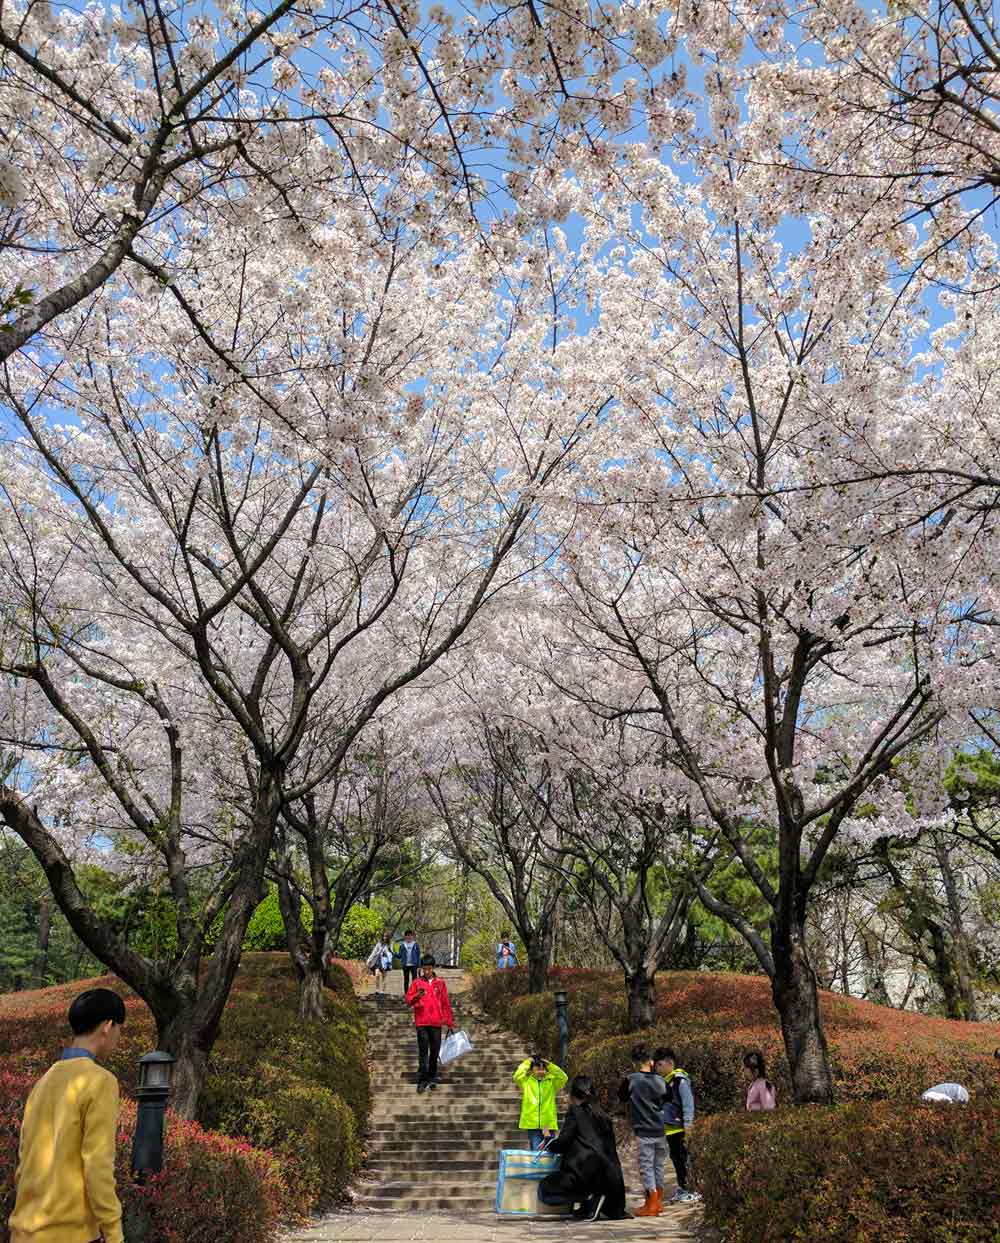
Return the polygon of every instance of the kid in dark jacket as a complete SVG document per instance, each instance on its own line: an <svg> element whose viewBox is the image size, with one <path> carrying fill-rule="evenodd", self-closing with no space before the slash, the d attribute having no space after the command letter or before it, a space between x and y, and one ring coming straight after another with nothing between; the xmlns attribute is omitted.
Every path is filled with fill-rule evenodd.
<svg viewBox="0 0 1000 1243"><path fill-rule="evenodd" d="M455 1025L446 983L435 974L435 957L425 954L421 959L420 976L412 983L405 996L406 1005L413 1007L419 1054L419 1067L418 1094L440 1085L437 1075L443 1025L451 1033Z"/></svg>
<svg viewBox="0 0 1000 1243"><path fill-rule="evenodd" d="M667 1095L666 1085L662 1077L653 1071L653 1056L644 1045L636 1045L632 1050L633 1072L626 1076L619 1088L619 1100L628 1103L630 1118L639 1149L639 1169L645 1195L644 1204L635 1210L634 1216L659 1216L662 1208L663 1172L667 1146L664 1134L664 1117L663 1110Z"/></svg>

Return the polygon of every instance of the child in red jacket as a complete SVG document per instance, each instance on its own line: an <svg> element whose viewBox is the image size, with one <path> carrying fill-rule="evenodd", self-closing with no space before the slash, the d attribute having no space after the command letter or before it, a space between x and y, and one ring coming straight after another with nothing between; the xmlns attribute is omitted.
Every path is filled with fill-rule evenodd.
<svg viewBox="0 0 1000 1243"><path fill-rule="evenodd" d="M438 1060L442 1037L442 1026L447 1026L450 1036L454 1023L446 982L435 974L436 959L431 955L422 955L420 975L410 986L405 997L406 1005L413 1006L419 1054L419 1078L417 1092L421 1093L438 1086Z"/></svg>

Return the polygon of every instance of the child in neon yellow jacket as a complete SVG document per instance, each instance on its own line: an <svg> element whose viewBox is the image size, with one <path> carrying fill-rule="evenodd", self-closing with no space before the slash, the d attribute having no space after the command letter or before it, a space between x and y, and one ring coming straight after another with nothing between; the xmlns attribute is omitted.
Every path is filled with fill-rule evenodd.
<svg viewBox="0 0 1000 1243"><path fill-rule="evenodd" d="M522 1104L519 1128L528 1131L530 1149L539 1150L546 1140L558 1131L556 1095L567 1084L568 1076L561 1068L537 1055L533 1055L522 1062L513 1074L513 1081L522 1088Z"/></svg>

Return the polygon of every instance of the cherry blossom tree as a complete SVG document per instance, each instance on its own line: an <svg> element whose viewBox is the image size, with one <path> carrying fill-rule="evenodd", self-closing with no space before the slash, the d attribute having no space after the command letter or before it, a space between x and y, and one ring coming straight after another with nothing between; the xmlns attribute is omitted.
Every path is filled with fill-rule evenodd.
<svg viewBox="0 0 1000 1243"><path fill-rule="evenodd" d="M0 361L34 341L40 351L60 352L66 342L59 320L133 265L156 262L180 288L198 277L197 263L183 242L189 231L239 219L279 221L306 251L332 220L360 214L388 238L403 224L440 238L459 226L481 235L482 217L504 215L507 187L497 168L530 179L568 141L595 141L631 127L636 85L621 78L631 64L647 78L671 48L652 11L628 16L590 1L570 12L546 0L521 4L493 3L462 16L444 6L370 0L360 3L280 0L261 11L235 0L217 7L134 0L111 8L54 6L37 0L5 2L0 25L0 306L6 320L0 338ZM504 256L487 238L483 241L497 264Z"/></svg>
<svg viewBox="0 0 1000 1243"><path fill-rule="evenodd" d="M771 908L770 935L765 939L734 909L698 885L703 904L742 932L771 979L798 1100L830 1100L833 1091L804 928L811 893L830 846L843 832L867 832L857 815L859 804L873 802L896 829L941 814L941 797L896 782L899 761L918 749L946 745L949 713L979 696L986 672L961 659L968 636L953 606L980 588L985 547L969 524L936 522L920 488L843 486L843 457L896 444L926 395L951 380L922 373L926 326L918 280L900 294L886 278L891 256L842 245L838 219L816 214L801 245L783 245L777 230L780 194L765 175L726 155L706 158L697 190L637 151L628 170L630 189L644 208L641 224L618 196L601 197L610 180L600 168L581 187L581 209L603 223L619 281L603 285L600 331L619 335L620 442L616 459L589 479L592 520L565 551L551 584L562 600L568 637L550 667L565 670L566 690L607 719L653 720L663 736L663 754L695 821L712 823ZM778 878L772 881L755 852L749 828L771 824L778 840Z"/></svg>
<svg viewBox="0 0 1000 1243"><path fill-rule="evenodd" d="M287 829L276 834L274 869L290 955L300 982L300 1015L316 1021L324 1016L323 987L326 964L339 939L343 923L353 904L372 891L372 879L387 853L397 853L412 835L418 821L417 795L419 787L417 774L407 771L404 751L388 737L385 723L381 722L363 735L324 785L304 795L298 803L283 804L282 817ZM323 761L325 749L307 744L303 748L307 774L310 762ZM312 724L312 733L330 735L330 723L319 713ZM311 926L307 929L300 918L304 902L312 913ZM295 866L299 856L304 861L301 869Z"/></svg>
<svg viewBox="0 0 1000 1243"><path fill-rule="evenodd" d="M549 553L538 530L547 493L558 494L562 505L546 522L546 540L576 520L561 481L584 461L604 458L610 428L589 379L587 344L526 260L516 295L500 306L476 251L449 260L414 238L359 240L350 220L329 233L307 272L279 226L214 234L213 245L240 258L243 279L233 286L228 264L205 265L196 295L150 277L125 297L103 290L73 324L75 347L55 370L22 352L8 360L3 392L21 435L6 459L9 595L5 605L15 644L2 672L33 689L35 708L14 736L35 757L21 791L5 788L2 813L56 879L55 895L79 935L151 1004L163 1044L180 1056L180 1105L190 1113L279 823L307 824L310 799L320 809L355 743L391 697L429 671L510 584L533 572ZM221 805L229 841L224 877L183 940L191 967L175 993L161 988L173 964L149 967L120 952L110 932L82 902L60 836L80 818L144 840L181 890L188 882L189 844ZM225 924L210 974L196 973L208 916L225 903ZM143 793L143 730L159 738L158 794ZM68 754L86 759L68 804L58 802ZM217 754L203 794L184 768ZM115 760L131 728L139 749ZM306 296L309 285L326 289L328 302ZM55 743L48 712L60 721ZM166 695L166 670L177 683Z"/></svg>
<svg viewBox="0 0 1000 1243"><path fill-rule="evenodd" d="M441 768L427 768L424 778L431 805L447 830L450 851L469 869L481 876L520 938L527 959L529 992L545 991L559 905L568 881L563 845L547 831L546 811L553 797L553 780L536 737L499 717L493 704L488 714L479 712L449 746Z"/></svg>

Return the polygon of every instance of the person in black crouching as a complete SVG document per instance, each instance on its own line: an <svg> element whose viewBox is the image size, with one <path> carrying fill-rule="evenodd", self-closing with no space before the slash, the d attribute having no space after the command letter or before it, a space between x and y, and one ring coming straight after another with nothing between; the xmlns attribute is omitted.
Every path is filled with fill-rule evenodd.
<svg viewBox="0 0 1000 1243"><path fill-rule="evenodd" d="M573 1080L570 1088L571 1106L557 1137L548 1143L546 1151L561 1154L560 1169L540 1181L538 1194L540 1202L550 1205L578 1204L574 1216L596 1221L599 1217L615 1220L626 1218L624 1179L618 1156L612 1121L595 1098L592 1079L581 1074Z"/></svg>

